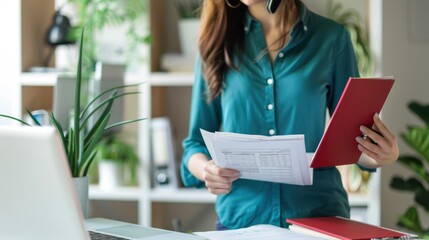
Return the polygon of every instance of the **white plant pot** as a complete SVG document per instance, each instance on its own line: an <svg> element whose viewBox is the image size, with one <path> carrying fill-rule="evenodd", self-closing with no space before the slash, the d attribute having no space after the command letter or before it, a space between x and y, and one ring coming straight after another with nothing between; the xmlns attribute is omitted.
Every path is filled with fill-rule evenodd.
<svg viewBox="0 0 429 240"><path fill-rule="evenodd" d="M122 175L123 170L121 166L118 164L112 161L107 160L105 161L100 161L98 165L99 175L99 185L100 189L107 190L111 190L117 188L121 186L123 174Z"/></svg>
<svg viewBox="0 0 429 240"><path fill-rule="evenodd" d="M184 56L185 57L194 59L196 55L198 47L197 44L198 35L200 23L200 20L197 18L192 18L188 19L180 19L178 22L179 39L180 43L181 51Z"/></svg>
<svg viewBox="0 0 429 240"><path fill-rule="evenodd" d="M73 180L76 190L79 202L82 209L82 211L84 218L87 218L88 216L88 202L89 180L88 176L84 176L86 177L74 177Z"/></svg>

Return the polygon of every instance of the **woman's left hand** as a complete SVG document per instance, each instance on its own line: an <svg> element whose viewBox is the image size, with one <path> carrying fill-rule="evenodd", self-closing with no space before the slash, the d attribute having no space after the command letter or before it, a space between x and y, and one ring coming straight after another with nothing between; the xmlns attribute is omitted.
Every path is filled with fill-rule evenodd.
<svg viewBox="0 0 429 240"><path fill-rule="evenodd" d="M359 150L366 155L372 159L363 160L363 158L360 159L359 162L363 167L372 168L379 167L387 165L396 161L399 155L399 151L396 137L389 129L381 120L377 113L373 115L374 125L374 130L364 126L361 126L360 129L364 137L359 136L355 139L359 143L358 146Z"/></svg>

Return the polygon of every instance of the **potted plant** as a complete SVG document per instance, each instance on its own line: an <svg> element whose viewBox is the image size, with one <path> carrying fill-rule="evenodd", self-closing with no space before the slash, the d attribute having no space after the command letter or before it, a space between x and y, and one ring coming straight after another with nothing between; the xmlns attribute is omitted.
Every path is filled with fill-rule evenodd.
<svg viewBox="0 0 429 240"><path fill-rule="evenodd" d="M92 72L94 63L100 59L100 55L105 55L107 50L109 52L109 62L112 58L124 60L124 63L134 63L143 61L145 55L138 46L150 44L151 40L151 36L145 24L145 18L148 11L148 0L70 0L69 2L74 5L76 24L69 33L69 39L79 40L80 33L83 26L85 26L86 35L84 39L85 42L83 55L84 63L84 73L88 72ZM99 34L110 29L109 33L113 32L116 34L107 38ZM111 50L107 49L100 49L102 43L109 46ZM121 36L126 36L123 40ZM120 41L119 46L117 41Z"/></svg>
<svg viewBox="0 0 429 240"><path fill-rule="evenodd" d="M429 169L429 105L423 105L417 102L411 102L407 107L424 122L424 126L408 126L407 132L401 133L400 136L404 142L416 152L416 155L408 154L402 155L398 158L398 162L410 170L413 174L413 176L406 178L396 175L391 179L390 186L394 189L407 192L414 194L414 202L398 220L397 225L403 227L412 231L419 235L420 238L429 239L429 228L425 228L420 221L419 209L423 210L422 213L426 215L426 220L429 216L429 173L427 169Z"/></svg>
<svg viewBox="0 0 429 240"><path fill-rule="evenodd" d="M82 63L82 59L84 30L82 30L79 52L79 57L77 67L73 120L68 129L64 129L51 112L49 119L56 129L62 142L69 165L72 176L76 186L84 216L87 216L88 194L88 172L95 159L96 153L96 147L104 133L109 129L126 124L139 121L145 118L141 118L117 123L111 125L107 125L110 117L110 111L115 99L131 94L138 94L135 92L123 92L119 91L127 87L139 85L139 84L120 86L107 90L97 96L85 106L81 105ZM31 124L17 118L11 116L0 114L0 117L3 117L15 120L25 125L32 126ZM28 115L33 121L35 126L42 126L31 112L27 110ZM106 94L111 94L108 98L93 107L95 101ZM95 117L94 123L90 127L88 121L91 117Z"/></svg>
<svg viewBox="0 0 429 240"><path fill-rule="evenodd" d="M350 35L352 42L354 50L358 63L359 71L362 76L368 76L372 74L373 68L373 55L370 48L369 37L364 27L361 15L354 9L350 9L344 10L342 3L336 3L332 0L329 0L327 4L327 16L343 25L348 31Z"/></svg>
<svg viewBox="0 0 429 240"><path fill-rule="evenodd" d="M187 58L192 58L192 59L196 56L197 48L197 40L199 27L200 23L199 16L199 11L202 1L200 0L181 0L176 3L176 8L179 15L178 28L179 35L179 39L182 55Z"/></svg>
<svg viewBox="0 0 429 240"><path fill-rule="evenodd" d="M99 185L101 189L113 189L124 184L126 176L128 177L127 182L132 185L137 184L137 177L138 157L133 147L121 139L116 135L109 135L101 140L96 149L97 155L96 153L95 160L98 165L98 173ZM128 173L129 177L126 173Z"/></svg>

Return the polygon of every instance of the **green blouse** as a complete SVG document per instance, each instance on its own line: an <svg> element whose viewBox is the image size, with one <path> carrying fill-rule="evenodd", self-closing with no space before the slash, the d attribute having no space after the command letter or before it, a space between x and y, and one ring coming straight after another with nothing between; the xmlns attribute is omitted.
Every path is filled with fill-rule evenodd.
<svg viewBox="0 0 429 240"><path fill-rule="evenodd" d="M272 65L268 53L256 61L257 57L266 46L262 25L248 14L245 21L244 54L238 59L234 59L238 64L239 71L229 70L225 76L224 87L220 95L209 104L206 102L207 88L201 68L200 58L196 63L190 118L189 136L183 141L184 153L181 168L182 180L186 186L204 187L204 183L197 179L188 171L187 164L190 156L196 153L202 153L210 157L200 133L200 128L210 131L220 131L250 134L269 135L304 134L307 152L314 152L324 132L327 108L332 115L349 77L359 77L356 60L349 34L344 27L333 21L313 13L301 3L300 8L300 18L290 33L290 41L277 55ZM234 181L229 194L219 195L216 202L216 210L221 224L232 229L246 227L257 224L269 224L286 227L285 218L333 215L348 217L350 209L347 194L343 188L339 173L335 167L314 170L314 182L312 186L300 186L242 179Z"/></svg>

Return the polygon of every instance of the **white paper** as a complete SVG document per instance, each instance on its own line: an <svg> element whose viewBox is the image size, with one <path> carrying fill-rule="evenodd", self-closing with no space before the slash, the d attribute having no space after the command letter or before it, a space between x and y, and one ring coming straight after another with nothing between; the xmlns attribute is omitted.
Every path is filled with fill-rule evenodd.
<svg viewBox="0 0 429 240"><path fill-rule="evenodd" d="M215 231L201 232L194 232L194 234L204 237L211 240L259 240L263 239L276 240L283 240L287 239L302 240L320 240L324 238L320 238L311 236L300 233L293 232L287 229L275 226L269 225L256 225L251 227L234 230Z"/></svg>
<svg viewBox="0 0 429 240"><path fill-rule="evenodd" d="M223 168L235 169L240 171L240 178L283 183L302 185L311 185L313 172L309 165L309 160L312 156L306 154L305 148L304 135L290 135L269 137L265 136L240 134L220 132L211 133L201 129L201 132L206 145L216 165Z"/></svg>

